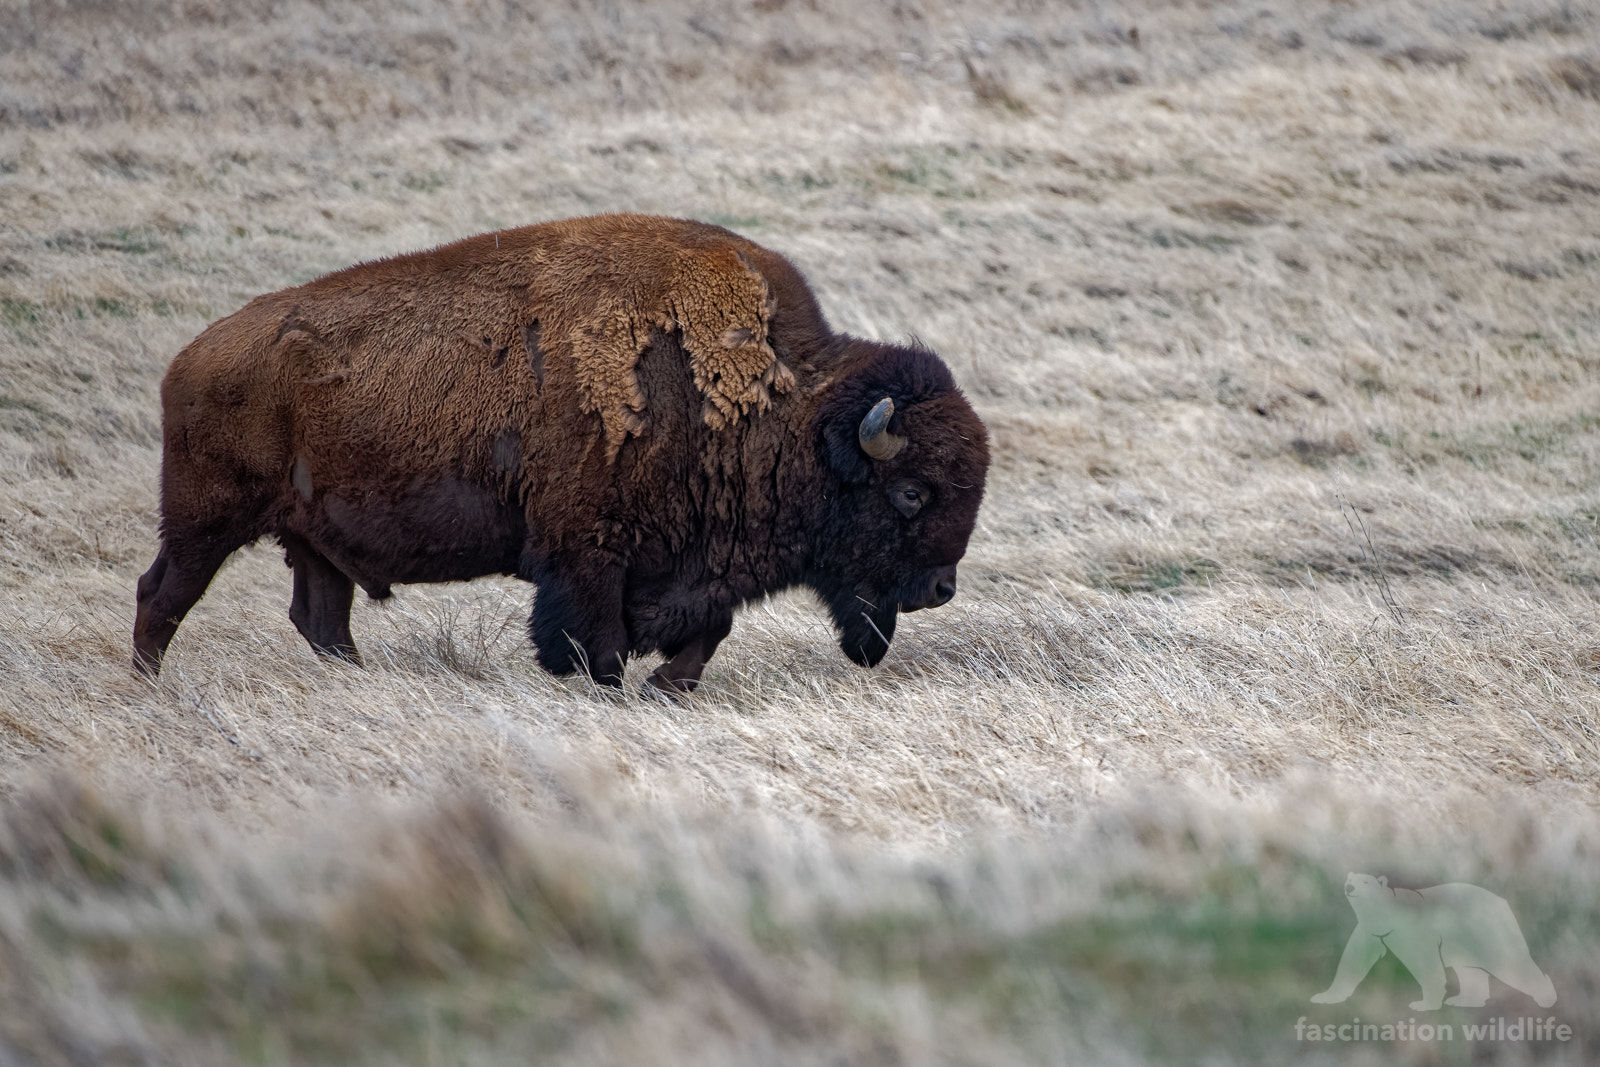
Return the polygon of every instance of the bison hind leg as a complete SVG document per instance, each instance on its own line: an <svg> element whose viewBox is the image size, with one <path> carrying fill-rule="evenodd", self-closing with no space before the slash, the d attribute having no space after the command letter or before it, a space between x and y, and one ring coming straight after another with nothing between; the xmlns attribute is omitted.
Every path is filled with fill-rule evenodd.
<svg viewBox="0 0 1600 1067"><path fill-rule="evenodd" d="M302 538L285 534L280 538L286 550L293 573L293 593L289 614L291 620L317 654L343 659L359 665L362 661L350 631L349 622L354 593L354 582Z"/></svg>
<svg viewBox="0 0 1600 1067"><path fill-rule="evenodd" d="M155 561L136 585L136 617L133 636L133 666L139 673L152 678L158 675L165 652L184 618L198 601L227 557L245 542L231 538L191 540L169 537L164 539Z"/></svg>

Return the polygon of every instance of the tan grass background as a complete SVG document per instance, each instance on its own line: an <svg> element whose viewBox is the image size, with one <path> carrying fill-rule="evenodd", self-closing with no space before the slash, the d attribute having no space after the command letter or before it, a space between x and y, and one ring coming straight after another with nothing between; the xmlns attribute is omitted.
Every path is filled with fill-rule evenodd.
<svg viewBox="0 0 1600 1067"><path fill-rule="evenodd" d="M1563 1046L1343 1048L1350 1062L1587 1062L1600 1053L1597 776L1600 767L1600 15L1576 4L668 4L19 2L0 18L0 1062L525 1062L529 1049L565 1062L1291 1062L1293 1021L1327 983L1352 920L1338 888L1351 868L1410 885L1476 880L1511 899L1579 1037ZM289 578L275 545L241 551L180 631L159 685L127 673L133 582L155 554L160 374L190 336L254 296L344 265L503 226L608 210L657 211L721 222L795 259L838 328L887 339L916 335L942 353L992 431L996 467L955 603L909 619L876 672L849 666L808 598L788 595L745 610L694 698L674 707L543 676L521 634L531 590L510 580L405 589L353 618L368 670L318 662L286 619ZM1398 969L1369 1012L1403 1012L1416 986ZM1228 936L1254 946L1232 965L1215 954ZM1500 987L1496 1011L1532 1009ZM1284 928L1309 946L1283 958Z"/></svg>

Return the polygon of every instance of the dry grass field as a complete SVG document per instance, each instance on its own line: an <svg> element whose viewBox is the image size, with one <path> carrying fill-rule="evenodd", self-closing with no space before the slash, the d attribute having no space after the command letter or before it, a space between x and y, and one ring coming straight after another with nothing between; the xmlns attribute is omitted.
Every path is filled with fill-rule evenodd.
<svg viewBox="0 0 1600 1067"><path fill-rule="evenodd" d="M1600 1054L1600 13L1581 3L841 3L795 0L549 5L512 0L11 0L0 8L0 1064L1233 1064L1591 1064ZM400 589L388 604L358 603L353 625L367 668L318 661L287 620L290 576L271 543L239 552L180 631L158 684L129 674L133 585L156 551L160 376L187 339L255 296L348 264L500 227L620 209L706 218L786 253L807 273L835 327L886 340L916 335L943 355L991 430L996 465L955 603L906 619L887 660L869 673L843 660L820 608L797 595L745 610L695 696L673 705L638 696L641 662L623 699L541 673L522 632L533 590L511 580ZM1383 874L1400 887L1467 881L1506 897L1560 999L1548 1012L1497 981L1488 1007L1412 1012L1418 982L1389 955L1346 1004L1316 1006L1356 920L1341 891L1347 870ZM1300 1020L1448 1023L1451 1038L1306 1044L1295 1036ZM1532 1014L1560 1020L1570 1040L1464 1040L1465 1025Z"/></svg>

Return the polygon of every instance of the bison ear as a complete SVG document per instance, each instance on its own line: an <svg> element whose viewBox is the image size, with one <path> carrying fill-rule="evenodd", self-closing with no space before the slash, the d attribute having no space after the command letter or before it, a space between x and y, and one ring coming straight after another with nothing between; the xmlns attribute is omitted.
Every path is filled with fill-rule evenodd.
<svg viewBox="0 0 1600 1067"><path fill-rule="evenodd" d="M821 432L823 458L829 468L846 484L864 484L871 478L872 462L862 451L858 439L860 412L843 412L825 422Z"/></svg>
<svg viewBox="0 0 1600 1067"><path fill-rule="evenodd" d="M856 421L838 417L824 427L824 444L828 464L845 482L858 484L867 481L871 475L871 461L882 462L890 460L902 450L907 442L906 438L889 432L888 428L896 408L891 397L884 396Z"/></svg>

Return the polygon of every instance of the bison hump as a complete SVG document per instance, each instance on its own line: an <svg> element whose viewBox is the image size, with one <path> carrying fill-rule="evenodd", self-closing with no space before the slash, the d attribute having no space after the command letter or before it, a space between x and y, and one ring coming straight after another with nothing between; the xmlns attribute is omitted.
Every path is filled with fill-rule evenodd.
<svg viewBox="0 0 1600 1067"><path fill-rule="evenodd" d="M349 377L351 370L346 359L339 354L338 346L327 343L322 329L297 305L281 320L275 338L279 359L294 383L303 386L320 386L338 383Z"/></svg>

